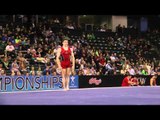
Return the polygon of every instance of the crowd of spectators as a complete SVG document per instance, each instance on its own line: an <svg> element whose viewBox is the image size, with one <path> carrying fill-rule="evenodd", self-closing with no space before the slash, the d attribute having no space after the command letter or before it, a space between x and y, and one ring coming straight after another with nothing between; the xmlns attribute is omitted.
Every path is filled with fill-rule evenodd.
<svg viewBox="0 0 160 120"><path fill-rule="evenodd" d="M131 75L152 75L160 72L160 61L158 53L153 54L151 53L156 50L148 38L144 36L134 35L124 35L117 32L113 35L101 36L100 35L99 40L103 39L107 45L107 47L113 47L125 52L121 53L116 51L105 49L96 49L95 45L89 44L93 41L96 41L98 38L94 32L88 32L82 31L80 32L74 29L74 25L68 24L62 28L59 26L60 22L57 18L49 23L45 21L38 24L20 25L16 25L12 23L5 24L0 31L0 75L55 75L59 74L57 70L57 65L55 61L57 48L61 46L61 42L62 38L66 36L70 38L70 47L73 48L76 61L75 70L77 75L115 75L122 74L124 75L128 73ZM99 31L104 33L107 31ZM150 36L154 34L149 33Z"/></svg>

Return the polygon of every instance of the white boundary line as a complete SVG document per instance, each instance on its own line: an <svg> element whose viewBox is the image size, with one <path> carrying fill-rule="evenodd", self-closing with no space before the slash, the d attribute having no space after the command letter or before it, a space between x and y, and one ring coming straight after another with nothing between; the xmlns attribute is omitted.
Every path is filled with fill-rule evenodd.
<svg viewBox="0 0 160 120"><path fill-rule="evenodd" d="M101 87L87 88L80 88L72 89L68 90L70 91L74 90L72 91L77 90L87 90L100 89L118 89L131 88L138 88L142 87L140 88L145 87L150 87L151 88L156 87L160 87L160 86L152 86L154 87L150 86L134 86L130 87ZM61 91L68 92L63 89L58 89L56 90L40 90L26 91L19 91L5 92L0 92L1 95L1 93L3 94L7 94L10 93L8 94L13 93L24 93L37 92L49 92L53 91L51 92Z"/></svg>

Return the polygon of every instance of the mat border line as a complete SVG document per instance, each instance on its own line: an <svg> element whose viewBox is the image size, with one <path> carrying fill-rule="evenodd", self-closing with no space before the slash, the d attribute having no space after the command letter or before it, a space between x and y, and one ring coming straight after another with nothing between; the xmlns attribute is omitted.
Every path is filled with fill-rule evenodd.
<svg viewBox="0 0 160 120"><path fill-rule="evenodd" d="M160 87L160 86L134 86L130 87L101 87L87 88L80 88L70 89L69 91L79 90L77 91L81 90L79 91L83 90L87 90L100 89L118 89L131 88L135 88L139 87L137 88L142 87L153 87L151 88L156 87ZM55 90L40 90L26 91L19 91L5 92L0 92L0 94L7 94L10 93L8 94L13 93L27 93L32 92L30 93L35 92L51 92L62 91L66 91L63 89L57 89Z"/></svg>

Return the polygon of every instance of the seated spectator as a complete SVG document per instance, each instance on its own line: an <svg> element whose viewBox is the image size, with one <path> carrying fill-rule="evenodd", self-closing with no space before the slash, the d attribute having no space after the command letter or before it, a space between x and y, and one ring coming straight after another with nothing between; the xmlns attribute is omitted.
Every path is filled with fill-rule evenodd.
<svg viewBox="0 0 160 120"><path fill-rule="evenodd" d="M106 30L102 25L99 31L104 32L106 32Z"/></svg>
<svg viewBox="0 0 160 120"><path fill-rule="evenodd" d="M106 65L106 61L105 64L106 73L104 74L110 74L108 75L113 74L114 70L114 69L111 64L109 60Z"/></svg>
<svg viewBox="0 0 160 120"><path fill-rule="evenodd" d="M27 71L25 75L28 76L30 75L29 71Z"/></svg>
<svg viewBox="0 0 160 120"><path fill-rule="evenodd" d="M3 66L4 65L0 64L0 74L3 69Z"/></svg>
<svg viewBox="0 0 160 120"><path fill-rule="evenodd" d="M123 80L122 83L121 87L122 86L123 87L135 85L135 83L131 81L131 75L126 76Z"/></svg>
<svg viewBox="0 0 160 120"><path fill-rule="evenodd" d="M27 67L25 63L23 62L21 62L20 65L20 72L21 70L22 74L25 74L27 71Z"/></svg>
<svg viewBox="0 0 160 120"><path fill-rule="evenodd" d="M70 23L66 25L66 28L71 29L75 29L73 25Z"/></svg>
<svg viewBox="0 0 160 120"><path fill-rule="evenodd" d="M21 52L20 51L17 57L17 59L19 63L20 71L25 72L27 71L27 65L25 65L29 63L28 62L23 56Z"/></svg>
<svg viewBox="0 0 160 120"><path fill-rule="evenodd" d="M21 42L21 45L22 49L20 50L27 50L28 48L27 38L25 37L24 37Z"/></svg>
<svg viewBox="0 0 160 120"><path fill-rule="evenodd" d="M85 67L83 70L83 72L84 74L82 75L91 75L90 68L89 67Z"/></svg>
<svg viewBox="0 0 160 120"><path fill-rule="evenodd" d="M30 59L32 58L32 53L31 55L30 51L27 51L26 55L25 53L25 58Z"/></svg>
<svg viewBox="0 0 160 120"><path fill-rule="evenodd" d="M115 62L116 60L115 56L113 55L115 54L111 54L110 58L111 62Z"/></svg>
<svg viewBox="0 0 160 120"><path fill-rule="evenodd" d="M77 58L75 61L75 68L77 74L80 68L79 60Z"/></svg>
<svg viewBox="0 0 160 120"><path fill-rule="evenodd" d="M158 75L156 74L152 76L150 80L150 86L156 86L157 85L156 82Z"/></svg>
<svg viewBox="0 0 160 120"><path fill-rule="evenodd" d="M36 72L33 65L31 68L30 75L35 76L36 74Z"/></svg>
<svg viewBox="0 0 160 120"><path fill-rule="evenodd" d="M146 70L142 68L141 74L144 75L148 75L147 70Z"/></svg>
<svg viewBox="0 0 160 120"><path fill-rule="evenodd" d="M41 55L37 56L39 57L36 57L35 61L38 62L44 63L48 63L48 62L50 59L45 56L46 57L41 57Z"/></svg>
<svg viewBox="0 0 160 120"><path fill-rule="evenodd" d="M0 40L0 55L3 55L4 57L4 51L6 47L6 43L5 42Z"/></svg>
<svg viewBox="0 0 160 120"><path fill-rule="evenodd" d="M39 47L37 50L38 55L43 55L41 53L44 51Z"/></svg>
<svg viewBox="0 0 160 120"><path fill-rule="evenodd" d="M10 61L7 57L5 57L1 60L3 64L5 69L9 69L9 65Z"/></svg>
<svg viewBox="0 0 160 120"><path fill-rule="evenodd" d="M83 75L83 71L81 70L79 70L78 73L79 76Z"/></svg>
<svg viewBox="0 0 160 120"><path fill-rule="evenodd" d="M136 76L133 76L130 81L134 83L135 84L130 85L133 86L139 86L139 82Z"/></svg>
<svg viewBox="0 0 160 120"><path fill-rule="evenodd" d="M39 65L37 72L37 76L41 76L42 75L42 71L40 66Z"/></svg>
<svg viewBox="0 0 160 120"><path fill-rule="evenodd" d="M9 42L8 45L7 45L5 50L6 50L8 56L12 56L10 57L15 58L15 49L13 45L12 46L11 42Z"/></svg>
<svg viewBox="0 0 160 120"><path fill-rule="evenodd" d="M53 50L50 49L46 55L49 59L55 59L56 57Z"/></svg>
<svg viewBox="0 0 160 120"><path fill-rule="evenodd" d="M0 70L0 76L6 76L6 73L4 69Z"/></svg>
<svg viewBox="0 0 160 120"><path fill-rule="evenodd" d="M54 64L51 69L51 74L54 76L58 75L57 74L56 70L56 66Z"/></svg>
<svg viewBox="0 0 160 120"><path fill-rule="evenodd" d="M16 59L15 59L11 66L11 71L13 75L14 75L20 72L19 70L19 66Z"/></svg>
<svg viewBox="0 0 160 120"><path fill-rule="evenodd" d="M51 71L50 70L50 66L46 66L46 67L43 72L43 75L50 75Z"/></svg>
<svg viewBox="0 0 160 120"><path fill-rule="evenodd" d="M34 54L36 51L32 46L27 50L28 55L29 54Z"/></svg>
<svg viewBox="0 0 160 120"><path fill-rule="evenodd" d="M20 44L21 46L21 36L17 36L15 40L15 47L18 51Z"/></svg>
<svg viewBox="0 0 160 120"><path fill-rule="evenodd" d="M60 22L58 18L57 17L54 21L55 24L59 24Z"/></svg>
<svg viewBox="0 0 160 120"><path fill-rule="evenodd" d="M101 55L100 54L99 61L99 65L100 67L104 67L105 65L105 58Z"/></svg>
<svg viewBox="0 0 160 120"><path fill-rule="evenodd" d="M96 71L94 67L91 67L90 71L91 73L91 75L96 75Z"/></svg>
<svg viewBox="0 0 160 120"><path fill-rule="evenodd" d="M135 71L133 67L131 65L128 70L129 74L131 75L135 75Z"/></svg>

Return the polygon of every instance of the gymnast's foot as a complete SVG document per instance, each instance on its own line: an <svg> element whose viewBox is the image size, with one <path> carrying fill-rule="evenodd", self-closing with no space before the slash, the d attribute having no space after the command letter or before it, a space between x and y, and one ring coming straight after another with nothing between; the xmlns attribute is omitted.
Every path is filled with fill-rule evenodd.
<svg viewBox="0 0 160 120"><path fill-rule="evenodd" d="M67 86L66 89L69 90L69 86Z"/></svg>

